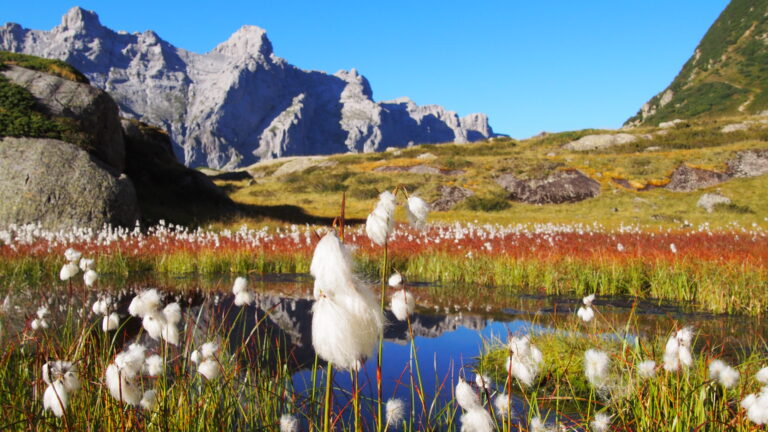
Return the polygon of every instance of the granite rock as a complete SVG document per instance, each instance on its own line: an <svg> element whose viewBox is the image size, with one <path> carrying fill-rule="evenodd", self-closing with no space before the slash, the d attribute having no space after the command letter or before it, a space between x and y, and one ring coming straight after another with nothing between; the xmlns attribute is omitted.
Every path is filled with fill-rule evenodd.
<svg viewBox="0 0 768 432"><path fill-rule="evenodd" d="M139 208L135 191L130 179L79 147L59 140L30 138L6 138L0 139L0 203L0 226L11 224L39 223L46 229L58 230L76 227L99 229L105 224L117 226L133 226L139 217Z"/></svg>

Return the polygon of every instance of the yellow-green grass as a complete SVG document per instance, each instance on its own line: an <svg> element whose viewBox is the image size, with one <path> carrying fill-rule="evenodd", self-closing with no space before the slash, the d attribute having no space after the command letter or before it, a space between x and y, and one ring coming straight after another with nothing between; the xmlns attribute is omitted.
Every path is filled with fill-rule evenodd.
<svg viewBox="0 0 768 432"><path fill-rule="evenodd" d="M482 298L501 309L509 298L529 293L568 296L580 296L592 293L600 295L623 296L678 304L688 309L731 314L762 315L768 307L768 276L765 269L759 266L697 261L693 258L677 261L635 259L621 262L572 259L543 260L534 257L514 260L505 255L477 254L470 259L463 255L440 253L426 253L411 255L390 255L390 265L412 281L428 281L434 283L419 290L421 300L429 304L449 304L463 301L467 296ZM182 277L181 281L194 283L197 278L228 277L250 274L307 274L311 257L302 252L291 254L252 253L246 250L225 252L212 250L193 253L183 251L149 256L126 254L117 251L94 254L96 269L105 281L120 281L124 279L158 281ZM0 261L0 293L45 286L66 285L58 280L59 270L64 263L60 256L5 258ZM372 281L380 274L381 254L361 254L357 257L358 269Z"/></svg>
<svg viewBox="0 0 768 432"><path fill-rule="evenodd" d="M347 218L364 219L375 204L377 192L403 184L408 191L431 201L439 199L438 186L458 186L470 189L481 199L498 199L506 193L494 180L499 174L510 173L523 178L539 178L561 169L574 168L582 171L601 184L601 195L574 204L538 205L510 202L508 208L497 211L471 210L472 206L464 203L449 211L432 213L431 219L439 221L473 221L506 224L536 222L599 222L611 227L629 223L660 227L678 227L686 221L693 224L708 223L716 227L736 222L742 225L765 224L768 213L768 201L761 196L768 187L767 176L744 179L733 179L716 186L686 193L657 189L642 191L626 188L615 183L613 179L626 180L636 187L665 184L673 170L681 164L719 171L727 170L727 163L738 151L768 148L768 126L758 122L763 118L735 117L701 122L685 122L671 129L645 128L627 131L639 136L652 135L635 143L599 151L579 152L563 150L562 145L584 135L609 131L588 130L555 134L519 141L502 138L480 143L457 145L453 144L425 145L386 153L336 155L328 158L336 166L310 169L274 178L271 174L283 163L272 161L247 169L258 176L254 180L218 181L236 202L270 206L287 204L300 207L308 214L325 217L338 216L342 190L347 192ZM462 175L417 174L397 172L373 172L376 167L425 165L436 168L464 170ZM733 200L733 205L709 214L695 205L702 193L719 191ZM725 125L750 119L757 122L748 130L724 134L719 131ZM417 159L425 153L433 154L434 158ZM647 147L661 147L658 151L645 152Z"/></svg>
<svg viewBox="0 0 768 432"><path fill-rule="evenodd" d="M508 380L506 364L509 353L505 339L488 341L476 365L476 369L489 376L498 387L514 393L534 407L529 415L553 415L590 422L599 411L612 416L612 430L658 430L681 431L700 430L725 431L757 431L759 427L750 421L740 403L747 394L759 392L761 385L753 376L765 363L764 351L765 341L761 339L741 346L739 350L726 352L717 341L694 341L691 348L693 362L690 368L683 367L676 371L665 371L663 359L667 338L678 329L670 329L670 334L644 334L637 329L631 313L618 328L603 320L598 308L597 318L589 323L570 318L554 327L536 330L534 319L530 342L542 352L543 358L539 373L529 388L516 379ZM610 359L605 384L594 387L585 376L585 352L590 349L605 352ZM722 359L736 368L740 374L736 385L728 389L710 376L709 365L715 359ZM638 372L638 364L648 360L656 361L655 376L643 377Z"/></svg>

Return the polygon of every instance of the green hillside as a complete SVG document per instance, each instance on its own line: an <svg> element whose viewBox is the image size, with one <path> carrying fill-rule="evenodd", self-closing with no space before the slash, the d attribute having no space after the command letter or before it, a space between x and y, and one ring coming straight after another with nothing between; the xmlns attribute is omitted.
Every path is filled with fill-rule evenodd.
<svg viewBox="0 0 768 432"><path fill-rule="evenodd" d="M654 125L675 119L689 119L699 117L715 117L725 115L756 114L768 109L768 0L732 0L708 31L691 57L671 84L645 104L634 117L627 120L626 125Z"/></svg>

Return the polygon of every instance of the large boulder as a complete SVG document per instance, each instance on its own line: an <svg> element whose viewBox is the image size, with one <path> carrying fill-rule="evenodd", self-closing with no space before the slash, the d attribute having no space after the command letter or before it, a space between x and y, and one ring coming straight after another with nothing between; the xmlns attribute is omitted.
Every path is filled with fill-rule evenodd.
<svg viewBox="0 0 768 432"><path fill-rule="evenodd" d="M678 192L688 192L717 185L726 181L732 177L727 173L725 173L693 167L686 164L682 164L671 174L669 183L666 185L666 189Z"/></svg>
<svg viewBox="0 0 768 432"><path fill-rule="evenodd" d="M311 168L319 167L318 168L335 166L338 162L326 160L328 158L320 156L321 157L296 157L290 160L278 168L273 174L274 177L279 177L295 173L299 173Z"/></svg>
<svg viewBox="0 0 768 432"><path fill-rule="evenodd" d="M728 172L735 177L751 177L768 174L768 149L761 149L759 150L751 150L739 152L736 157L728 162L729 171Z"/></svg>
<svg viewBox="0 0 768 432"><path fill-rule="evenodd" d="M637 141L637 137L633 135L624 133L620 133L616 134L588 135L564 145L563 148L567 150L578 151L600 150Z"/></svg>
<svg viewBox="0 0 768 432"><path fill-rule="evenodd" d="M77 131L77 143L120 172L124 171L125 161L125 150L117 105L107 93L90 85L65 79L46 73L11 65L9 65L1 72L8 80L28 90L51 117L68 119Z"/></svg>
<svg viewBox="0 0 768 432"><path fill-rule="evenodd" d="M5 138L0 140L0 225L34 223L40 223L47 229L66 229L74 227L87 227L98 229L105 224L132 226L140 216L135 191L129 179L79 147L59 140L30 138Z"/></svg>
<svg viewBox="0 0 768 432"><path fill-rule="evenodd" d="M455 170L443 169L425 165L417 165L413 166L381 166L374 169L373 172L405 172L415 174L421 174L448 175L452 176L457 175L462 175L466 172L462 170Z"/></svg>
<svg viewBox="0 0 768 432"><path fill-rule="evenodd" d="M712 213L718 205L727 205L732 203L731 199L719 193L706 193L700 197L697 203L698 207L702 208L709 213Z"/></svg>
<svg viewBox="0 0 768 432"><path fill-rule="evenodd" d="M597 196L600 192L600 183L592 179L580 171L571 169L556 172L544 178L526 180L520 179L510 174L505 174L496 178L496 182L508 192L511 200L534 204L555 204L576 202Z"/></svg>
<svg viewBox="0 0 768 432"><path fill-rule="evenodd" d="M446 211L450 210L467 199L469 197L474 195L473 191L469 189L457 186L451 186L443 185L438 187L438 192L441 196L437 200L431 203L431 209L434 211Z"/></svg>
<svg viewBox="0 0 768 432"><path fill-rule="evenodd" d="M169 136L161 129L133 120L122 120L125 135L126 155L126 174L133 180L142 214L149 222L155 222L160 219L166 219L178 223L191 223L214 217L219 217L234 210L234 203L205 174L187 167L178 162L174 154Z"/></svg>

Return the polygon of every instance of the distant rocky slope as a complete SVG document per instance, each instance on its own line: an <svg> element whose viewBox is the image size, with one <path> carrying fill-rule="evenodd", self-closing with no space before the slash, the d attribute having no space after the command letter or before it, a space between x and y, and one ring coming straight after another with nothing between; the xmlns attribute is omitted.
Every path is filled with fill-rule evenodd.
<svg viewBox="0 0 768 432"><path fill-rule="evenodd" d="M627 120L626 126L653 125L679 118L685 119L708 116L760 113L768 109L768 0L732 0L703 38L691 57L670 85L645 104L634 117Z"/></svg>
<svg viewBox="0 0 768 432"><path fill-rule="evenodd" d="M437 105L419 106L406 98L375 103L369 82L354 70L338 72L332 75L316 71L304 71L276 56L264 29L246 25L207 54L197 54L173 46L151 31L131 34L111 30L101 25L95 13L74 7L62 19L61 24L48 31L30 30L12 22L0 27L0 49L66 61L85 74L95 86L105 90L115 99L123 116L163 127L172 139L175 152L186 165L219 168L234 168L249 165L259 160L283 156L377 151L411 144L477 141L494 135L485 114L473 114L462 117Z"/></svg>

